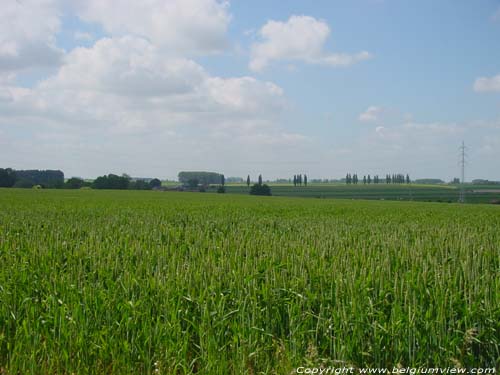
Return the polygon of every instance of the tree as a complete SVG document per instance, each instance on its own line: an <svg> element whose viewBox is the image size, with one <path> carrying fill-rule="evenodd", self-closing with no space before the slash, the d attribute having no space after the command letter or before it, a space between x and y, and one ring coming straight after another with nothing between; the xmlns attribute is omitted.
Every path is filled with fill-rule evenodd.
<svg viewBox="0 0 500 375"><path fill-rule="evenodd" d="M259 174L258 179L258 185L262 185L262 176L263 175Z"/></svg>
<svg viewBox="0 0 500 375"><path fill-rule="evenodd" d="M30 180L24 178L16 180L16 182L13 187L16 188L32 188L35 184Z"/></svg>
<svg viewBox="0 0 500 375"><path fill-rule="evenodd" d="M251 187L250 192L251 195L272 196L270 187L266 184L255 184Z"/></svg>
<svg viewBox="0 0 500 375"><path fill-rule="evenodd" d="M150 190L151 188L150 184L143 180L139 180L141 179L135 181L131 181L128 188L132 190Z"/></svg>
<svg viewBox="0 0 500 375"><path fill-rule="evenodd" d="M161 187L161 180L157 179L159 178L156 178L152 179L149 183L150 187L153 189Z"/></svg>
<svg viewBox="0 0 500 375"><path fill-rule="evenodd" d="M184 184L187 184L189 180L197 179L199 183L203 185L218 184L220 183L221 178L219 173L212 172L196 171L182 171L178 173L178 181Z"/></svg>
<svg viewBox="0 0 500 375"><path fill-rule="evenodd" d="M248 174L247 179L246 184L247 182L247 187L250 187L250 182L251 184L250 177Z"/></svg>
<svg viewBox="0 0 500 375"><path fill-rule="evenodd" d="M366 176L367 175L363 176L363 183L366 184L367 182Z"/></svg>
<svg viewBox="0 0 500 375"><path fill-rule="evenodd" d="M198 187L199 182L198 179L194 178L191 179L187 181L187 185L191 188L195 188Z"/></svg>
<svg viewBox="0 0 500 375"><path fill-rule="evenodd" d="M367 178L367 183L370 184L371 182L371 178L369 174Z"/></svg>
<svg viewBox="0 0 500 375"><path fill-rule="evenodd" d="M410 184L410 178L408 173L406 176L406 183L409 184Z"/></svg>
<svg viewBox="0 0 500 375"><path fill-rule="evenodd" d="M307 181L308 183L307 176L307 175L304 175L304 185L307 186Z"/></svg>
<svg viewBox="0 0 500 375"><path fill-rule="evenodd" d="M68 189L79 189L85 185L85 181L83 179L75 177L72 177L65 182L64 187Z"/></svg>
<svg viewBox="0 0 500 375"><path fill-rule="evenodd" d="M0 187L12 187L16 182L17 177L16 176L16 172L10 168L5 168L7 169L0 168Z"/></svg>
<svg viewBox="0 0 500 375"><path fill-rule="evenodd" d="M92 188L97 189L118 189L122 190L124 189L128 189L130 184L130 180L124 176L119 176L112 174L106 176L100 176L94 180L92 184Z"/></svg>
<svg viewBox="0 0 500 375"><path fill-rule="evenodd" d="M45 188L62 188L64 185L64 173L59 170L19 170L15 172L16 174L16 178L20 180L25 180L29 181L34 185L40 185Z"/></svg>
<svg viewBox="0 0 500 375"><path fill-rule="evenodd" d="M225 177L222 173L221 176L220 182L221 186L224 186L225 184Z"/></svg>
<svg viewBox="0 0 500 375"><path fill-rule="evenodd" d="M297 185L297 177L295 174L293 177L293 183L296 188Z"/></svg>

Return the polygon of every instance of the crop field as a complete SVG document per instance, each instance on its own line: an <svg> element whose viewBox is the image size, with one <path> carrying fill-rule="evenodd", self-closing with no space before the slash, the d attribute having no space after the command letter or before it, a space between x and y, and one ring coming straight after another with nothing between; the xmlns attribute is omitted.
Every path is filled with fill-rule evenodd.
<svg viewBox="0 0 500 375"><path fill-rule="evenodd" d="M392 200L415 201L438 202L456 203L459 199L459 189L455 186L451 185L424 185L412 184L408 185L404 184L398 185L376 184L364 185L328 184L310 184L307 186L299 186L295 187L290 184L271 184L272 194L276 196L285 196L311 198L325 198L377 200ZM500 201L500 188L498 185L494 186L482 185L477 186L471 185L467 185L466 190L466 203L490 203L493 201ZM231 184L226 187L228 193L243 194L248 194L248 187L243 184Z"/></svg>
<svg viewBox="0 0 500 375"><path fill-rule="evenodd" d="M311 199L214 194L141 191L43 190L0 189L0 374L290 374L298 366L404 366L498 367L500 360L500 206L468 204Z"/></svg>

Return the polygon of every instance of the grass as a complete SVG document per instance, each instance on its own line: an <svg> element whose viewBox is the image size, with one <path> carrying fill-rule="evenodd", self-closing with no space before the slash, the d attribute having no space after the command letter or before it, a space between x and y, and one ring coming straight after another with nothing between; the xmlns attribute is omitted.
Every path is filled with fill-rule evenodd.
<svg viewBox="0 0 500 375"><path fill-rule="evenodd" d="M158 374L251 374L264 373L289 374L295 367L311 365L499 367L500 354L500 208L495 206L406 202L352 201L144 191L81 191L0 189L0 373L10 374Z"/></svg>

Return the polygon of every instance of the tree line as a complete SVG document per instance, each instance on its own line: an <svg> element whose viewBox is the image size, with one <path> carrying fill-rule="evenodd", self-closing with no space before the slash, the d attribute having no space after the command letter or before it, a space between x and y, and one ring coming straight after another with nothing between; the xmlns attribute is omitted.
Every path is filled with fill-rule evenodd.
<svg viewBox="0 0 500 375"><path fill-rule="evenodd" d="M98 176L89 186L94 189L99 189L138 190L150 190L162 187L161 186L161 181L156 178L150 180L140 179L132 179L129 175L123 174L120 176L113 174L107 174L109 175Z"/></svg>
<svg viewBox="0 0 500 375"><path fill-rule="evenodd" d="M92 188L93 189L120 189L143 190L149 190L161 187L161 181L157 178L145 180L143 179L133 179L129 176L125 174L121 176L110 174L97 177L94 181L90 182L77 177L72 177L65 181L63 172L59 170L15 170L11 168L0 168L0 187L30 188L35 187L47 188L68 189Z"/></svg>
<svg viewBox="0 0 500 375"><path fill-rule="evenodd" d="M59 170L15 170L11 168L0 168L0 187L7 187L30 188L37 185L44 188L64 188L64 173Z"/></svg>
<svg viewBox="0 0 500 375"><path fill-rule="evenodd" d="M410 184L411 180L409 175L399 174L386 174L385 178L385 184ZM363 184L369 184L373 183L375 184L384 183L377 174L372 177L369 173L368 175L364 175L362 180ZM345 184L358 184L360 181L356 173L353 174L347 173L345 179Z"/></svg>
<svg viewBox="0 0 500 375"><path fill-rule="evenodd" d="M194 171L182 171L178 173L178 181L183 184L188 185L193 185L196 181L196 186L200 184L206 186L213 184L218 184L221 182L222 174L214 172Z"/></svg>

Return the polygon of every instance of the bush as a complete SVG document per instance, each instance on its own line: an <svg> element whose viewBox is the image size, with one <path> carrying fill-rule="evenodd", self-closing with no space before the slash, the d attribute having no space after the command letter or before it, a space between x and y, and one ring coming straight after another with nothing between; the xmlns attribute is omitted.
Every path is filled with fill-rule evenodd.
<svg viewBox="0 0 500 375"><path fill-rule="evenodd" d="M261 185L259 184L255 184L251 187L250 192L251 195L272 196L270 187L266 184Z"/></svg>
<svg viewBox="0 0 500 375"><path fill-rule="evenodd" d="M217 193L222 193L222 194L226 192L226 190L224 186L219 186L217 190Z"/></svg>

